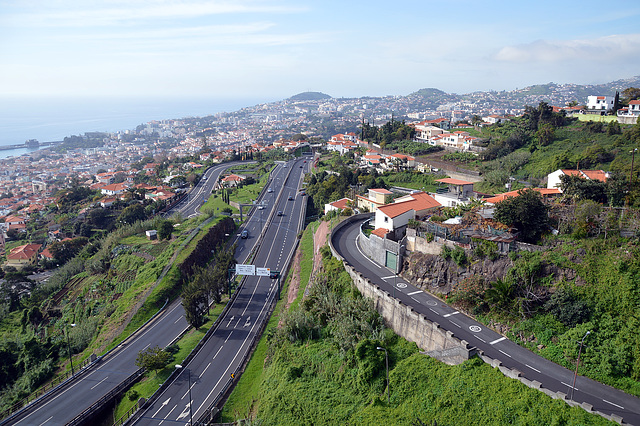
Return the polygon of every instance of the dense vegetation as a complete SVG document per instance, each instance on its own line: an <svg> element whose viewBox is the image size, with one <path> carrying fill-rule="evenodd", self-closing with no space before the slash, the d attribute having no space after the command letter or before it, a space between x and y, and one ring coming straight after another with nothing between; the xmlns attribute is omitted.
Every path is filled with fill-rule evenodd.
<svg viewBox="0 0 640 426"><path fill-rule="evenodd" d="M254 357L247 370L258 387L252 389L251 406L242 408L225 407L224 421L250 416L265 424L402 424L406 425L429 424L449 425L470 424L607 424L604 419L550 398L511 379L476 358L454 368L419 353L415 345L402 339L383 327L380 317L353 286L341 263L324 247L322 251L322 270L311 283L309 296L280 316L280 325L267 331L267 349L261 357ZM377 347L384 347L389 353L390 403L387 403L385 353ZM237 391L244 395L232 395L231 400L246 399L247 386L244 375Z"/></svg>

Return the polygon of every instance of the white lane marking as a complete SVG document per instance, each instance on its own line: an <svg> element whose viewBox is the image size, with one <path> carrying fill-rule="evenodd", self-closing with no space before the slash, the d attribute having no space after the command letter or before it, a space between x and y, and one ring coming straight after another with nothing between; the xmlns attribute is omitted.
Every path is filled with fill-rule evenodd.
<svg viewBox="0 0 640 426"><path fill-rule="evenodd" d="M177 405L175 405L169 412L165 417L159 424L160 426L164 421L164 419L165 421L177 407Z"/></svg>
<svg viewBox="0 0 640 426"><path fill-rule="evenodd" d="M92 387L89 389L93 389L92 390L98 386L103 382L106 380L107 380L108 376L104 378L104 379L97 383Z"/></svg>
<svg viewBox="0 0 640 426"><path fill-rule="evenodd" d="M155 418L160 411L168 404L171 398L169 398L161 404L161 407L151 416Z"/></svg>
<svg viewBox="0 0 640 426"><path fill-rule="evenodd" d="M450 321L451 323L452 324L457 327L460 328L462 327L456 323L452 321Z"/></svg>
<svg viewBox="0 0 640 426"><path fill-rule="evenodd" d="M476 338L484 343L486 343L486 341L482 338L477 335L475 335Z"/></svg>
<svg viewBox="0 0 640 426"><path fill-rule="evenodd" d="M570 388L574 388L572 389L577 390L579 389L573 387L573 386L568 384L564 382L560 382L564 385Z"/></svg>
<svg viewBox="0 0 640 426"><path fill-rule="evenodd" d="M458 314L459 314L459 311L455 311L455 312L450 313L443 316L444 317L446 318L453 315Z"/></svg>
<svg viewBox="0 0 640 426"><path fill-rule="evenodd" d="M432 308L429 308L429 310L438 315L440 314Z"/></svg>
<svg viewBox="0 0 640 426"><path fill-rule="evenodd" d="M531 369L539 373L541 373L541 371L527 364L524 365Z"/></svg>
<svg viewBox="0 0 640 426"><path fill-rule="evenodd" d="M391 279L391 278L395 278L395 276L388 276L386 277L380 277L384 280Z"/></svg>
<svg viewBox="0 0 640 426"><path fill-rule="evenodd" d="M211 362L209 363L208 364L200 375L199 378L203 378L202 377L207 370L211 364Z"/></svg>
<svg viewBox="0 0 640 426"><path fill-rule="evenodd" d="M40 424L39 426L42 426L43 425L53 418L53 416L50 417Z"/></svg>
<svg viewBox="0 0 640 426"><path fill-rule="evenodd" d="M417 290L419 291L415 291L407 294L410 296L421 293L423 292L421 290Z"/></svg>
<svg viewBox="0 0 640 426"><path fill-rule="evenodd" d="M499 338L489 343L491 345L493 345L500 342L507 339L505 338L507 337L502 337L500 338Z"/></svg>
<svg viewBox="0 0 640 426"><path fill-rule="evenodd" d="M145 346L142 350L143 351L150 347L150 344L149 344Z"/></svg>
<svg viewBox="0 0 640 426"><path fill-rule="evenodd" d="M411 296L411 299L418 303L420 303L417 299Z"/></svg>
<svg viewBox="0 0 640 426"><path fill-rule="evenodd" d="M617 407L621 409L623 409L625 408L621 406L612 402L608 401L604 399L602 400L607 403Z"/></svg>
<svg viewBox="0 0 640 426"><path fill-rule="evenodd" d="M500 352L507 356L511 358L512 356L502 350L499 350L499 352Z"/></svg>
<svg viewBox="0 0 640 426"><path fill-rule="evenodd" d="M221 346L213 357L212 360L214 360L220 352L222 350L223 346Z"/></svg>
<svg viewBox="0 0 640 426"><path fill-rule="evenodd" d="M234 331L231 331L228 336L224 342L224 343L228 343L227 342L231 336L233 332Z"/></svg>

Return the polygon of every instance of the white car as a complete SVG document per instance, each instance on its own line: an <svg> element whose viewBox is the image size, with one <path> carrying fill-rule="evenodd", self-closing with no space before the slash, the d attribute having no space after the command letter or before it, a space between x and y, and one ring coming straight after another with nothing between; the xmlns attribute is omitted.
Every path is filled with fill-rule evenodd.
<svg viewBox="0 0 640 426"><path fill-rule="evenodd" d="M263 205L259 205L258 208L258 210L264 210L265 208L265 206Z"/></svg>

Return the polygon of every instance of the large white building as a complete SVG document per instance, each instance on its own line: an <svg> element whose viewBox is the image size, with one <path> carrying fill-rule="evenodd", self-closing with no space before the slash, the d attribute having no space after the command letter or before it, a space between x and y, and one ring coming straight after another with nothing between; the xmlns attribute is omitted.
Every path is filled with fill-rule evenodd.
<svg viewBox="0 0 640 426"><path fill-rule="evenodd" d="M614 105L615 97L611 96L588 96L587 105L587 110L592 110L605 112L613 110Z"/></svg>

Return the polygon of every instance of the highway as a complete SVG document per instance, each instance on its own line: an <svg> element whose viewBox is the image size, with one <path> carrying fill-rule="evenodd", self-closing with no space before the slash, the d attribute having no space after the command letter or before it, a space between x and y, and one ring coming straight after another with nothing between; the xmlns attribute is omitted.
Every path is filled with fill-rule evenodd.
<svg viewBox="0 0 640 426"><path fill-rule="evenodd" d="M263 323L268 320L269 308L277 296L277 280L267 277L247 276L235 299L216 329L205 345L187 365L183 365L180 373L174 380L137 419L135 425L154 425L184 423L198 420L231 384L233 373L237 377L242 364L259 332ZM280 272L293 254L298 233L304 224L303 205L306 201L305 197L298 194L306 164L300 158L279 169L270 185L274 192L267 192L262 200L266 206L264 210L257 210L245 227L249 232L249 240L256 238L264 230L263 240L252 263L257 267L267 267ZM269 221L267 228L263 228L263 221ZM283 212L282 216L277 216L277 211ZM290 176L285 177L290 169Z"/></svg>
<svg viewBox="0 0 640 426"><path fill-rule="evenodd" d="M499 361L506 367L517 370L527 379L540 382L543 388L567 394L567 398L580 403L585 402L593 406L593 410L622 417L625 423L640 425L640 399L636 397L582 376L578 376L574 386L574 372L545 359L524 348L453 308L394 274L388 269L373 262L359 248L355 241L364 219L345 226L332 235L332 243L339 254L360 273L382 289L445 329L451 331L456 338L467 341L472 346L476 347L489 357Z"/></svg>
<svg viewBox="0 0 640 426"><path fill-rule="evenodd" d="M87 371L77 376L65 386L61 386L57 391L50 392L43 397L7 419L3 420L0 424L35 425L65 425L102 397L106 395L125 379L138 370L135 362L138 352L152 346L166 347L188 327L179 298L170 305L142 329L125 341ZM190 211L205 191L210 191L216 178L226 169L235 163L225 163L211 168L205 173L207 180L201 181L190 196L177 207L183 214ZM240 246L247 255L256 239L243 240Z"/></svg>

